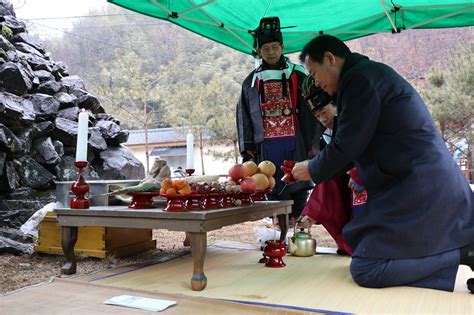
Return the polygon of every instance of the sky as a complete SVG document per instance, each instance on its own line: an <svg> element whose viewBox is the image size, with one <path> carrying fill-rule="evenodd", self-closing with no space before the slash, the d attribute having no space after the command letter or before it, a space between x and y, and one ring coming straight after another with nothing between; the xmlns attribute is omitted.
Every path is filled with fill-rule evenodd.
<svg viewBox="0 0 474 315"><path fill-rule="evenodd" d="M59 36L62 32L59 30L66 30L71 27L74 20L72 17L86 15L90 9L99 9L103 8L109 4L104 0L10 0L14 8L17 17L25 21L30 32L42 36Z"/></svg>

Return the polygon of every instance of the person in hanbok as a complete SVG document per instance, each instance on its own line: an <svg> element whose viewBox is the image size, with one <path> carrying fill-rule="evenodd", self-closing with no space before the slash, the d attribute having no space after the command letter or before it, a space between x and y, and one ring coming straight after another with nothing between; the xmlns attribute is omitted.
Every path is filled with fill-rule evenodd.
<svg viewBox="0 0 474 315"><path fill-rule="evenodd" d="M342 236L342 230L344 226L351 218L351 193L348 185L349 177L345 172L341 172L338 176L316 185L311 193L306 206L303 210L298 225L304 228L309 228L314 224L320 224L324 227L334 240L337 246L337 253L341 255L351 255L352 251ZM320 139L313 146L315 156L328 144L332 142L333 136L337 131L337 109L330 96L314 84L314 79L309 75L305 80L303 86L303 93L307 105L314 116L318 119L325 129Z"/></svg>
<svg viewBox="0 0 474 315"><path fill-rule="evenodd" d="M273 162L277 168L274 176L276 184L268 198L272 200L293 200L292 211L290 215L290 225L300 215L308 197L308 190L312 189L313 185L312 181L302 181L287 186L281 180L283 173L280 168L284 160L302 161L308 158L313 139L320 133L320 125L304 103L301 93L301 85L307 74L303 67L290 62L283 54L284 46L279 17L268 17L261 20L259 26L254 33L256 51L262 60L261 64L248 75L242 84L242 89L236 110L237 131L239 150L244 162L251 160L257 163L266 160Z"/></svg>

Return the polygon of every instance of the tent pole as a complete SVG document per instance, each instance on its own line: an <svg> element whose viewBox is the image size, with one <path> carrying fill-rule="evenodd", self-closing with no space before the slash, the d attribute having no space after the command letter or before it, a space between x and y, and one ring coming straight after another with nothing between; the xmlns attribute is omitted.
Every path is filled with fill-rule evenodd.
<svg viewBox="0 0 474 315"><path fill-rule="evenodd" d="M217 0L210 0L208 1L203 3L192 8L179 12L178 11L178 16L180 16L180 17L187 13L192 12L210 4L217 2Z"/></svg>
<svg viewBox="0 0 474 315"><path fill-rule="evenodd" d="M474 10L474 6L466 8L465 9L454 12L429 20L416 24L410 26L405 29L411 29L419 27L423 25L426 25L431 23L434 22L448 18L452 16L458 15L466 12Z"/></svg>
<svg viewBox="0 0 474 315"><path fill-rule="evenodd" d="M157 6L169 15L171 16L172 15L172 11L168 10L165 6L161 5L157 0L151 0L151 2Z"/></svg>
<svg viewBox="0 0 474 315"><path fill-rule="evenodd" d="M201 8L198 8L201 12L211 19L216 25L217 26L222 28L232 35L232 36L238 40L243 44L249 48L256 53L256 50L244 40L239 36L236 34L222 23L215 18L210 14ZM190 0L188 1L194 5L196 5L196 3L194 1Z"/></svg>
<svg viewBox="0 0 474 315"><path fill-rule="evenodd" d="M389 21L392 26L395 33L398 33L398 30L396 26L391 18L389 13L386 8L383 2L383 0L379 0L380 3Z"/></svg>

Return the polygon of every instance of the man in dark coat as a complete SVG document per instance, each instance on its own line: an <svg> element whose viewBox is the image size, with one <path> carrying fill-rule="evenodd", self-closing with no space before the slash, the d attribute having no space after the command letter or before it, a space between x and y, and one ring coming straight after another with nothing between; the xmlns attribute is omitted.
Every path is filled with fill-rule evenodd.
<svg viewBox="0 0 474 315"><path fill-rule="evenodd" d="M243 82L241 95L236 109L239 146L243 161L252 160L257 163L267 159L276 165L275 186L269 197L274 200L294 200L291 217L295 219L299 216L306 203L308 191L313 185L311 181L302 182L293 184L284 189L285 185L281 180L283 173L280 168L284 160L302 161L308 158L313 139L321 127L304 103L301 93L301 85L306 75L304 68L291 62L282 55L284 46L279 19L275 17L262 19L256 33L257 52L263 59L262 64L256 69L251 72Z"/></svg>
<svg viewBox="0 0 474 315"><path fill-rule="evenodd" d="M355 282L365 287L383 287L403 285L453 291L457 271L460 264L474 268L474 204L473 195L466 180L452 158L422 99L409 83L388 66L370 60L364 56L351 52L343 42L333 36L323 35L314 39L305 46L300 57L319 86L336 98L338 110L338 130L332 141L321 153L311 160L296 164L293 173L294 177L301 180L312 178L316 185L346 171L353 165L357 168L361 180L368 193L367 203L358 216L344 227L343 235L353 252L350 271Z"/></svg>

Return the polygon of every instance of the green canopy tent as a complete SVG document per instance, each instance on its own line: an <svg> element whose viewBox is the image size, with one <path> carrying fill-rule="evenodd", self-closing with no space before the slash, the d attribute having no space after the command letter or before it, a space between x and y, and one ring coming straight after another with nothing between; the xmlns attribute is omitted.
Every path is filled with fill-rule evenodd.
<svg viewBox="0 0 474 315"><path fill-rule="evenodd" d="M107 0L110 2L133 11L171 22L198 34L248 54L255 54L253 33L262 17L278 16L281 22L285 45L285 52L290 53L300 51L309 40L319 34L331 34L344 41L377 33L386 32L398 33L408 29L464 27L474 25L474 2L468 0L464 2L451 0L395 0L391 1L377 0Z"/></svg>

